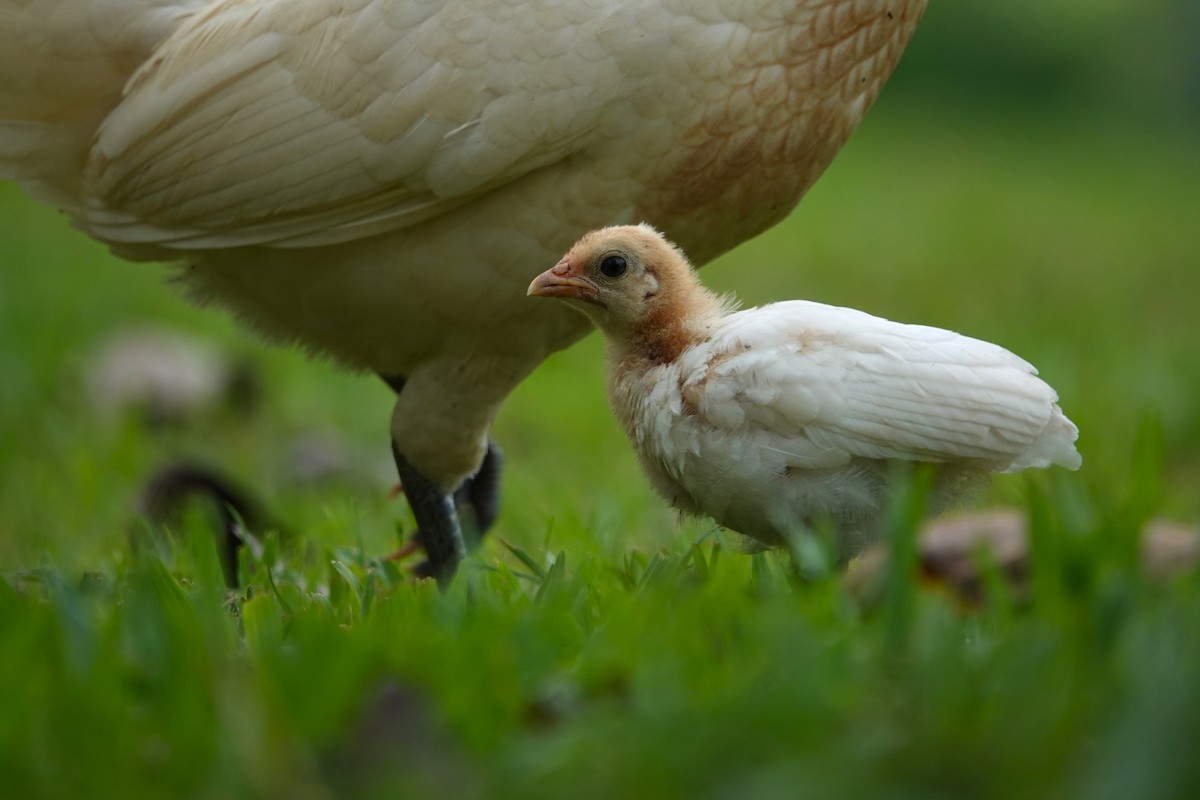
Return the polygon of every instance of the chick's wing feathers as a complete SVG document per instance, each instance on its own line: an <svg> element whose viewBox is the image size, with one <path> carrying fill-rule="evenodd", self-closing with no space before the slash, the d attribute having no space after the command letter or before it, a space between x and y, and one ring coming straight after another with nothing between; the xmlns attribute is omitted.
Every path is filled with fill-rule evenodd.
<svg viewBox="0 0 1200 800"><path fill-rule="evenodd" d="M584 4L489 3L474 14L441 2L382 2L378 0L306 0L301 3L252 3L224 0L183 23L129 81L124 98L100 128L90 159L86 207L77 211L95 236L118 242L147 242L176 247L222 247L248 244L321 245L409 225L451 209L480 193L566 157L594 132L610 98L623 86L618 61L601 44L623 4L610 0L579 16Z"/></svg>
<svg viewBox="0 0 1200 800"><path fill-rule="evenodd" d="M1055 463L1076 467L1080 460L1072 445L1077 431L1058 409L1054 391L1038 378L1033 366L998 346L939 329L895 323L852 310L796 300L728 316L707 344L690 352L682 394L699 416L730 431L759 432L765 444L790 454L800 467L838 466L855 457L939 462L970 459L1002 464L1011 469Z"/></svg>

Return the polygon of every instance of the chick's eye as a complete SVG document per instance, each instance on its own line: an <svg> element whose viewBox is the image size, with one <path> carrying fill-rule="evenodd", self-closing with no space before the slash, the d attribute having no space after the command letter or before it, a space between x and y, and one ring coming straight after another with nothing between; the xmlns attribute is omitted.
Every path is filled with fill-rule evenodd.
<svg viewBox="0 0 1200 800"><path fill-rule="evenodd" d="M623 257L616 255L609 255L602 260L600 266L600 270L605 276L613 278L618 277L626 272L627 268L627 262Z"/></svg>

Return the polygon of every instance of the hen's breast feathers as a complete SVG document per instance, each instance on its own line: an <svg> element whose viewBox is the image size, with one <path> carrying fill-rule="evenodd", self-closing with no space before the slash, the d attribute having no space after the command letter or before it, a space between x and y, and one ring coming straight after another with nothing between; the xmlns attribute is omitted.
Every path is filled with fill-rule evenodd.
<svg viewBox="0 0 1200 800"><path fill-rule="evenodd" d="M999 346L943 330L892 322L857 311L795 300L733 314L720 321L708 340L685 353L676 364L681 417L734 436L759 437L764 446L779 450L789 467L822 468L841 466L855 458L912 460L929 462L978 461L1002 470L1056 464L1077 469L1081 460L1073 445L1078 431L1057 406L1055 392L1039 378L1031 365Z"/></svg>

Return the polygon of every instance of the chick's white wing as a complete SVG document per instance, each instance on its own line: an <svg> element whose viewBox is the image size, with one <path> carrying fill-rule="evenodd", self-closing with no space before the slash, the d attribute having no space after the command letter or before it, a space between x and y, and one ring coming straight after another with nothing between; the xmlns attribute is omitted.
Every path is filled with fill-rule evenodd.
<svg viewBox="0 0 1200 800"><path fill-rule="evenodd" d="M693 365L683 391L700 417L731 431L761 438L764 446L782 450L800 467L834 467L857 457L941 462L962 459L975 459L1013 467L1059 463L1079 465L1072 444L1076 431L1056 407L1056 395L1029 364L1001 347L939 329L895 323L852 310L799 301L777 304L731 315L704 350L689 357L705 361ZM1049 448L1038 444L1044 433L1056 437Z"/></svg>
<svg viewBox="0 0 1200 800"><path fill-rule="evenodd" d="M122 101L100 127L89 161L85 206L74 211L93 234L115 242L147 242L170 247L223 247L247 244L320 245L363 236L425 220L495 187L567 156L595 129L609 101L621 90L623 73L603 43L620 40L609 34L621 2L535 4L506 0L459 2L434 0L219 0L178 27L129 81Z"/></svg>

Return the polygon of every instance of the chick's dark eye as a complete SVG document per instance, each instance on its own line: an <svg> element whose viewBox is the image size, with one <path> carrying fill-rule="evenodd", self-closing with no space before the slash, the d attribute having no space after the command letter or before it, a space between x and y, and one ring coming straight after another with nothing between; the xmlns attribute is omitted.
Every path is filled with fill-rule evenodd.
<svg viewBox="0 0 1200 800"><path fill-rule="evenodd" d="M602 260L600 266L600 270L605 276L613 278L618 277L626 272L627 268L627 262L623 257L616 255L609 255Z"/></svg>

